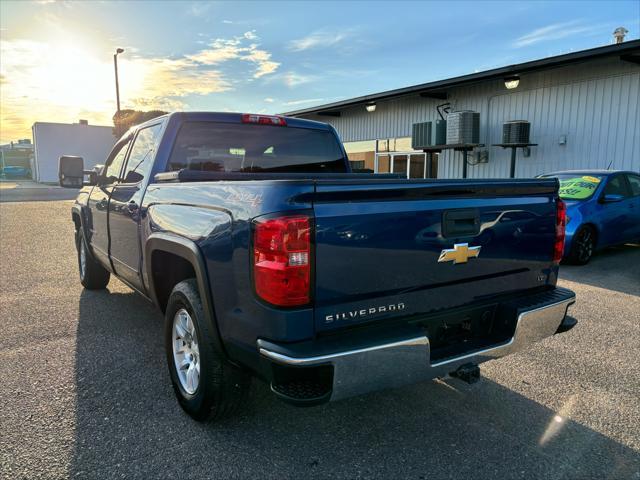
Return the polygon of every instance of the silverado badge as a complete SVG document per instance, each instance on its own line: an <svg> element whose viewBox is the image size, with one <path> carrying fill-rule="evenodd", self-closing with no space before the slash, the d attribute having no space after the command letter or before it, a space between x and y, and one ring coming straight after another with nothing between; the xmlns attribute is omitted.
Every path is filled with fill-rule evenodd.
<svg viewBox="0 0 640 480"><path fill-rule="evenodd" d="M462 243L460 244L454 244L454 249L443 249L439 257L438 262L446 262L453 261L453 264L463 263L467 263L468 259L478 257L480 252L481 246L469 247L468 243Z"/></svg>

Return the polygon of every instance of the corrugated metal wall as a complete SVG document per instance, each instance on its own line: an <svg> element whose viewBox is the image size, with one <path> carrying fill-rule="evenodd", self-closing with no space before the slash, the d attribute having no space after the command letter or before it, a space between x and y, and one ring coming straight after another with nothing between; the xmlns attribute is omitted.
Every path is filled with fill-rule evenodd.
<svg viewBox="0 0 640 480"><path fill-rule="evenodd" d="M474 178L503 178L508 176L510 151L489 145L501 142L502 123L509 120L528 120L531 124L531 141L540 145L531 149L531 156L525 159L519 150L516 177L528 177L554 170L584 168L606 168L612 162L612 168L640 170L640 70L637 65L614 59L608 59L523 75L518 89L507 91L501 80L487 82L449 90L449 100L453 110L473 110L481 113L481 141L489 152L489 163L469 166L468 176ZM306 116L333 124L345 142L352 141L411 136L411 124L437 119L436 105L443 102L414 96L379 102L375 113L367 113L362 105L344 110L341 117ZM438 174L440 178L461 178L462 162L460 153L448 151L440 156ZM566 135L566 145L559 145L559 139Z"/></svg>

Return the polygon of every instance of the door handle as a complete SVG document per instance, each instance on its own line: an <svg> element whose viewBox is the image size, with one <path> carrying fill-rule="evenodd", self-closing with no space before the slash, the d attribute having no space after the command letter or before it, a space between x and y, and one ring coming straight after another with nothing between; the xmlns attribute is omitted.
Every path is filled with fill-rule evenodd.
<svg viewBox="0 0 640 480"><path fill-rule="evenodd" d="M127 205L127 210L131 213L136 213L139 207L138 204L134 201L130 201Z"/></svg>
<svg viewBox="0 0 640 480"><path fill-rule="evenodd" d="M480 217L478 209L466 209L464 210L451 210L443 212L442 225L442 233L444 237L470 236L474 236L478 234L480 230Z"/></svg>

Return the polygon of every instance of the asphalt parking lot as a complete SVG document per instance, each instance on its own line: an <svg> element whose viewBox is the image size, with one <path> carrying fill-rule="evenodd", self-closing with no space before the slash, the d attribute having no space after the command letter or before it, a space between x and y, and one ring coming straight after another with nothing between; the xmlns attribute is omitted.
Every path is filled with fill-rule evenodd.
<svg viewBox="0 0 640 480"><path fill-rule="evenodd" d="M44 201L67 200L74 199L77 195L77 190L71 189L61 188L57 186L37 183L29 180L10 180L0 178L0 202L17 202L39 200Z"/></svg>
<svg viewBox="0 0 640 480"><path fill-rule="evenodd" d="M544 340L527 351L482 365L483 379L471 387L456 380L436 381L306 409L288 406L271 397L266 386L257 383L252 403L242 415L218 424L197 424L181 412L174 398L164 360L160 312L115 279L105 291L83 291L78 279L69 201L0 203L0 379L0 478L94 477L189 478L479 478L597 478L640 479L640 246L627 246L605 251L585 267L562 267L562 285L576 290L578 303L569 311L580 323L570 332Z"/></svg>

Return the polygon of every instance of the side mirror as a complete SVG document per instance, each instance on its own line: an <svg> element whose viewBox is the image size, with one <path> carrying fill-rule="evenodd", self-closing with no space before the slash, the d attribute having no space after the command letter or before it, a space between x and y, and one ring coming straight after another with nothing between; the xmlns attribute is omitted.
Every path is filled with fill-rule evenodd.
<svg viewBox="0 0 640 480"><path fill-rule="evenodd" d="M84 162L82 157L64 155L59 158L59 167L58 171L59 175L59 183L61 187L68 188L80 188L85 185L96 185L97 175L94 171L84 171ZM89 182L84 182L84 176L89 174Z"/></svg>
<svg viewBox="0 0 640 480"><path fill-rule="evenodd" d="M601 199L602 204L603 203L612 203L619 202L625 199L623 195L615 194L605 194Z"/></svg>
<svg viewBox="0 0 640 480"><path fill-rule="evenodd" d="M99 178L102 174L104 170L104 165L100 164L95 166L94 167L94 168L88 172L89 179L88 184L91 185L97 185L99 180Z"/></svg>

